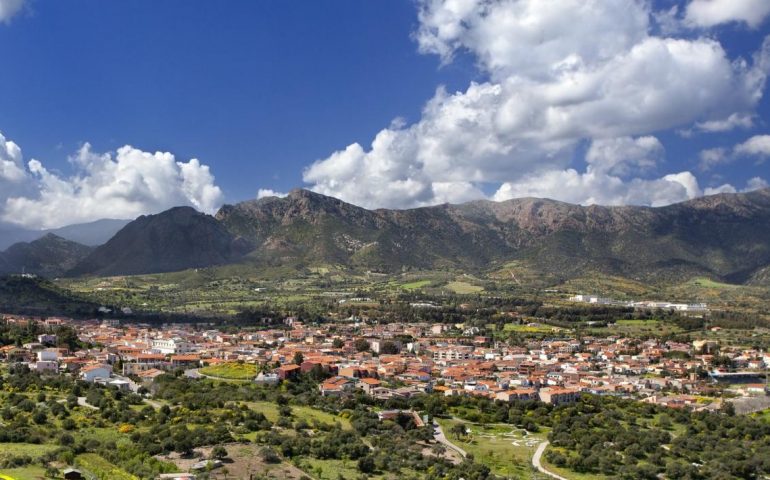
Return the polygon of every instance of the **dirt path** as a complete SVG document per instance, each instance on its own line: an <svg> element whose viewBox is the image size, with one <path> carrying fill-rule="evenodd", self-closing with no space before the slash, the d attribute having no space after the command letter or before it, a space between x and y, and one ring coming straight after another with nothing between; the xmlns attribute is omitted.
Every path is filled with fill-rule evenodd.
<svg viewBox="0 0 770 480"><path fill-rule="evenodd" d="M460 454L463 458L467 456L467 452L462 449L448 440L445 435L441 427L438 423L434 422L434 426L435 430L434 437L436 441L455 451Z"/></svg>
<svg viewBox="0 0 770 480"><path fill-rule="evenodd" d="M538 445L538 447L532 459L532 464L536 469L542 473L551 477L558 480L568 480L563 477L553 473L547 470L542 466L541 459L542 456L549 443L548 441L544 441Z"/></svg>

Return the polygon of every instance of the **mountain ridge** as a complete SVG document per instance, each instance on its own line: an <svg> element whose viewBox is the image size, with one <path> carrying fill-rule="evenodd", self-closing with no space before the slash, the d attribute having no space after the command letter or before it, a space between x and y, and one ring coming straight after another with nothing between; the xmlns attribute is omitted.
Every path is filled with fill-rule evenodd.
<svg viewBox="0 0 770 480"><path fill-rule="evenodd" d="M257 268L279 265L307 266L332 264L356 270L394 272L403 269L457 269L491 273L513 264L558 281L592 272L649 281L672 281L698 275L744 284L770 263L770 189L738 194L721 194L661 207L575 205L548 199L523 198L497 202L485 200L399 210L381 209L369 210L338 199L297 188L284 197L268 197L224 206L204 223L220 239L193 255L188 245L178 251L160 241L155 248L165 248L166 257L180 257L176 263L153 265L150 257L134 250L144 273L242 262ZM135 267L108 264L121 253L116 251L104 255L101 267L84 262L70 272L75 275L140 273ZM179 224L170 238L187 235L207 237L194 231L197 224ZM143 238L141 228L134 228L134 243ZM96 250L105 249L115 238ZM147 217L141 217L124 229Z"/></svg>
<svg viewBox="0 0 770 480"><path fill-rule="evenodd" d="M92 248L63 238L52 233L48 233L42 237L30 242L19 242L14 244L0 254L0 273L27 273L50 277L57 277L74 267L90 253Z"/></svg>

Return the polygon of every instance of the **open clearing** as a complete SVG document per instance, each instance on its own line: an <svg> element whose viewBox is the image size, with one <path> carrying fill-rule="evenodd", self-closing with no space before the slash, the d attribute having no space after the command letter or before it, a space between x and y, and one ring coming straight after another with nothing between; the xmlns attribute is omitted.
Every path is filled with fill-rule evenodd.
<svg viewBox="0 0 770 480"><path fill-rule="evenodd" d="M466 422L456 419L437 419L445 434L449 435L448 440L473 455L476 461L490 467L493 473L504 477L517 478L547 478L533 471L531 460L537 447L545 438L545 433L528 433L523 429L505 424L497 424L483 425ZM459 423L464 425L468 434L464 437L457 438L450 433L452 427Z"/></svg>
<svg viewBox="0 0 770 480"><path fill-rule="evenodd" d="M200 368L199 372L203 375L232 380L250 380L257 376L257 366L252 364L232 362Z"/></svg>

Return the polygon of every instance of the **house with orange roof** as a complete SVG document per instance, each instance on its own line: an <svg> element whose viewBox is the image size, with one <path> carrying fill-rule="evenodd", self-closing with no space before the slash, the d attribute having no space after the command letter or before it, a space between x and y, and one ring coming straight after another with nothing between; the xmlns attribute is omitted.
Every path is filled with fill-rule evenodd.
<svg viewBox="0 0 770 480"><path fill-rule="evenodd" d="M323 382L319 385L319 389L322 396L340 396L350 391L355 388L356 382L346 377L337 376Z"/></svg>

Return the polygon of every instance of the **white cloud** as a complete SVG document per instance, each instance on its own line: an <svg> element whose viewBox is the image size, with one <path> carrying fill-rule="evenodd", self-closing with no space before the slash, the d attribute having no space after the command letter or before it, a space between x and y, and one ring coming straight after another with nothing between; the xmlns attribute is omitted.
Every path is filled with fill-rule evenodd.
<svg viewBox="0 0 770 480"><path fill-rule="evenodd" d="M26 0L0 0L0 22L8 23L12 17L19 13L24 5Z"/></svg>
<svg viewBox="0 0 770 480"><path fill-rule="evenodd" d="M29 161L20 183L25 184L26 193L18 194L3 191L0 195L0 202L4 202L2 220L34 228L48 228L106 218L133 218L142 214L155 213L177 205L190 205L211 214L221 205L223 196L207 166L194 159L187 162L177 162L173 154L166 152L148 153L130 146L123 146L114 153L94 153L88 143L69 159L75 174L68 176L49 171L40 161L33 159ZM21 152L16 146L16 166L21 164Z"/></svg>
<svg viewBox="0 0 770 480"><path fill-rule="evenodd" d="M766 188L770 186L767 181L759 177L753 177L747 182L747 186L743 191L751 191Z"/></svg>
<svg viewBox="0 0 770 480"><path fill-rule="evenodd" d="M12 141L8 140L0 132L0 185L6 186L12 183L17 183L22 181L25 177L24 168L22 164L22 155L20 147Z"/></svg>
<svg viewBox="0 0 770 480"><path fill-rule="evenodd" d="M707 28L726 23L735 22L742 22L753 28L757 28L770 13L770 3L766 0L693 0L687 7L685 15L685 22L694 26Z"/></svg>
<svg viewBox="0 0 770 480"><path fill-rule="evenodd" d="M649 13L643 4L635 0L594 1L578 0L507 0L499 1L477 0L423 0L419 14L420 26L415 35L421 52L439 54L444 61L449 61L456 50L467 49L477 57L482 67L499 78L515 75L538 79L559 76L566 71L574 71L584 65L610 60L625 52L647 36Z"/></svg>
<svg viewBox="0 0 770 480"><path fill-rule="evenodd" d="M757 135L752 137L740 144L735 146L734 150L736 155L757 157L762 161L770 156L770 135Z"/></svg>
<svg viewBox="0 0 770 480"><path fill-rule="evenodd" d="M667 38L651 35L649 2L630 0L607 2L579 0L424 0L420 2L420 26L415 34L421 52L438 54L447 63L458 50L472 53L489 80L472 84L464 91L451 93L442 88L426 103L419 121L411 125L395 124L379 132L368 148L357 142L305 168L303 179L312 189L366 207L406 207L481 197L480 184L519 184L522 179L539 179L544 172L570 172L579 147L590 140L589 177L578 183L587 189L606 176L628 184L628 175L648 173L661 163L662 146L649 134L669 129L690 127L705 131L718 131L748 124L763 90L766 77L765 55L759 55L750 63L741 59L730 59L717 40L706 38Z"/></svg>
<svg viewBox="0 0 770 480"><path fill-rule="evenodd" d="M658 139L652 136L646 136L637 138L626 137L594 140L586 154L586 160L593 171L619 176L626 176L633 173L642 173L654 169L661 160L664 154L664 148Z"/></svg>
<svg viewBox="0 0 770 480"><path fill-rule="evenodd" d="M755 158L758 164L763 163L770 155L770 135L756 135L731 148L720 147L702 150L699 155L700 160L699 165L699 169L703 171L707 171L712 169L717 166L731 163L741 158Z"/></svg>
<svg viewBox="0 0 770 480"><path fill-rule="evenodd" d="M696 123L695 129L705 132L723 132L732 130L736 128L749 128L753 126L753 121L754 115L746 113L734 113L724 119L714 120Z"/></svg>
<svg viewBox="0 0 770 480"><path fill-rule="evenodd" d="M282 198L287 196L289 193L278 192L271 189L267 189L259 188L257 194L257 199L268 197L278 197Z"/></svg>
<svg viewBox="0 0 770 480"><path fill-rule="evenodd" d="M530 175L516 182L505 182L492 197L497 201L521 197L551 198L572 203L587 205L595 204L610 205L624 205L629 204L659 206L686 200L702 195L696 178L689 172L684 172L668 175L662 178L650 180L634 179L626 183L618 177L602 173L591 171L580 173L573 169L551 171L536 175Z"/></svg>
<svg viewBox="0 0 770 480"><path fill-rule="evenodd" d="M732 160L731 154L728 149L721 147L702 150L699 155L699 169L702 171L708 171L719 165L727 163Z"/></svg>

